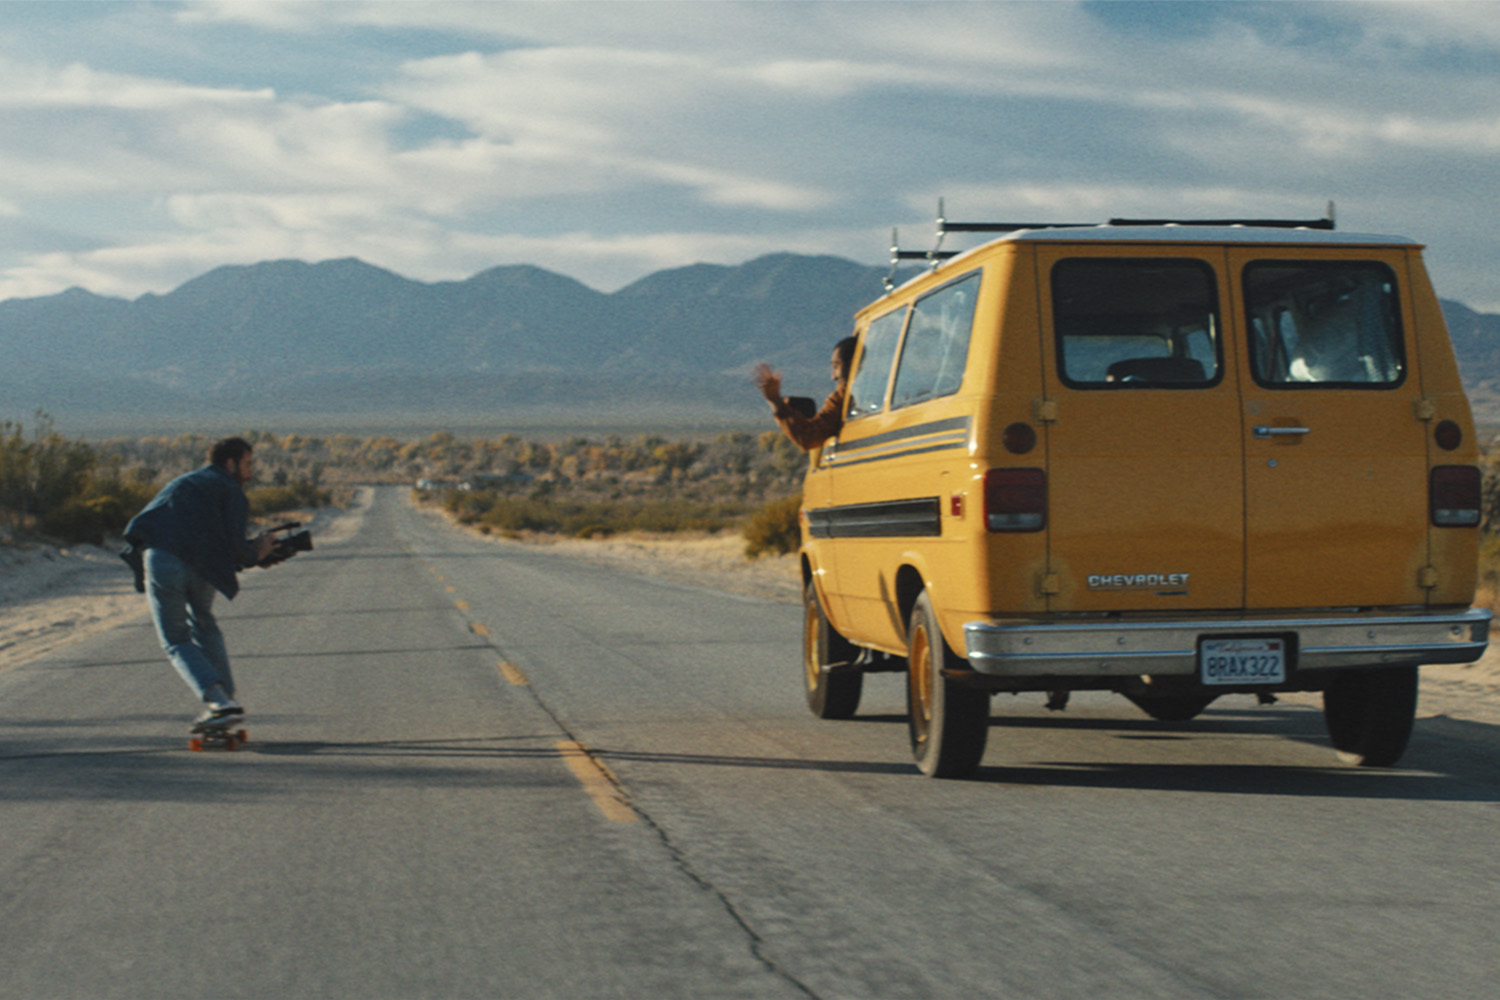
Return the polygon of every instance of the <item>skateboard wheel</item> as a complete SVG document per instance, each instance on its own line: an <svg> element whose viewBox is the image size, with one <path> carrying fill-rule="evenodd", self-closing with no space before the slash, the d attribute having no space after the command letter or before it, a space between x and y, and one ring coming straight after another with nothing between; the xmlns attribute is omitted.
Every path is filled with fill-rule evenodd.
<svg viewBox="0 0 1500 1000"><path fill-rule="evenodd" d="M236 735L241 743L249 742L248 730L240 729Z"/></svg>
<svg viewBox="0 0 1500 1000"><path fill-rule="evenodd" d="M203 741L199 738L191 738L189 744L190 750L197 751L201 751L203 748Z"/></svg>

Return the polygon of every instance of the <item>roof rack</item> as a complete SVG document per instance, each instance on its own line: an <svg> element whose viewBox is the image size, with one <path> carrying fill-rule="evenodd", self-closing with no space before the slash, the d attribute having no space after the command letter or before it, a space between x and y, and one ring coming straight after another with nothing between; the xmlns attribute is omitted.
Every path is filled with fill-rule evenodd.
<svg viewBox="0 0 1500 1000"><path fill-rule="evenodd" d="M1215 219L1193 220L1115 218L1110 220L1109 226L1185 226L1256 227L1271 228L1332 230L1336 227L1332 217L1309 220L1259 219Z"/></svg>
<svg viewBox="0 0 1500 1000"><path fill-rule="evenodd" d="M947 233L981 233L1000 234L1028 230L1070 228L1135 227L1209 226L1331 230L1335 229L1335 206L1331 199L1327 204L1325 216L1317 219L1168 219L1112 218L1105 224L1072 222L1037 222L1031 223L1009 222L951 222L946 219L943 199L939 197L936 224L936 242L931 250L900 250L898 231L892 228L891 270L884 280L886 291L893 290L897 270L901 261L924 260L933 268L939 262L957 255L959 251L941 249Z"/></svg>

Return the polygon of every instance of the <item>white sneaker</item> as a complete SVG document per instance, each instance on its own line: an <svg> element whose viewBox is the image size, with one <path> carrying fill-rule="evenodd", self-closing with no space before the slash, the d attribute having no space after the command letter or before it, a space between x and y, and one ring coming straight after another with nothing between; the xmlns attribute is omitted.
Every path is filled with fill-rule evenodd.
<svg viewBox="0 0 1500 1000"><path fill-rule="evenodd" d="M231 699L227 701L211 703L207 709L194 720L192 731L196 732L212 729L228 728L243 722L245 718L245 711L237 701Z"/></svg>

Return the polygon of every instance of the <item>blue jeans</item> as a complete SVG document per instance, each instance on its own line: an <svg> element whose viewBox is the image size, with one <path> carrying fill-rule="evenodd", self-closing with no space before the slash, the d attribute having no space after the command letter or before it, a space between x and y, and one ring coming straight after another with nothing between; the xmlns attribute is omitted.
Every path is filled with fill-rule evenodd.
<svg viewBox="0 0 1500 1000"><path fill-rule="evenodd" d="M152 548L146 551L145 562L148 599L159 639L173 666L203 701L207 699L211 690L217 684L225 697L233 697L235 690L224 639L212 611L215 589L195 571L171 553Z"/></svg>

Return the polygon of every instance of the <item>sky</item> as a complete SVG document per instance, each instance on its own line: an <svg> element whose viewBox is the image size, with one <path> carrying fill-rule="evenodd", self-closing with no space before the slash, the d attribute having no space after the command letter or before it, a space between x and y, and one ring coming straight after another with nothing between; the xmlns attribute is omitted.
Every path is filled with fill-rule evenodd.
<svg viewBox="0 0 1500 1000"><path fill-rule="evenodd" d="M1103 221L1111 217L1319 217L1333 200L1340 230L1409 236L1423 243L1439 295L1500 313L1500 2L858 2L441 2L160 2L0 2L0 299L46 296L76 286L119 298L166 292L220 265L354 257L420 281L461 280L494 266L532 263L609 292L657 270L704 262L734 265L768 253L831 254L874 265L887 263L892 226L913 249L930 247L939 197L950 220Z"/></svg>

